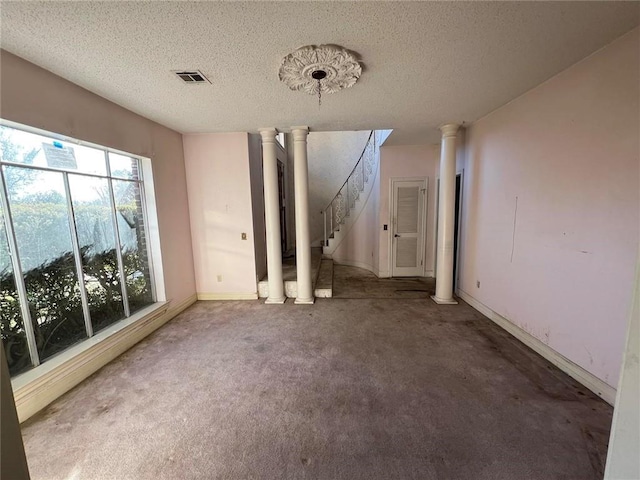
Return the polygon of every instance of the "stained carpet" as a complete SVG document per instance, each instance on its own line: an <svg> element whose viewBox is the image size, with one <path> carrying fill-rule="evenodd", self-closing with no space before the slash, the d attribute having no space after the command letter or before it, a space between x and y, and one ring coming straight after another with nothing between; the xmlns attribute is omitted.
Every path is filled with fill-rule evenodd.
<svg viewBox="0 0 640 480"><path fill-rule="evenodd" d="M498 480L601 479L612 408L463 303L456 306L438 306L426 299L372 300L318 299L315 305L265 305L260 301L228 302L199 302L71 391L22 427L32 479L152 479L449 479Z"/></svg>
<svg viewBox="0 0 640 480"><path fill-rule="evenodd" d="M428 298L435 293L435 278L417 277L377 278L374 274L363 269L340 265L334 263L333 280L333 298L367 299L383 298L390 299L407 299Z"/></svg>

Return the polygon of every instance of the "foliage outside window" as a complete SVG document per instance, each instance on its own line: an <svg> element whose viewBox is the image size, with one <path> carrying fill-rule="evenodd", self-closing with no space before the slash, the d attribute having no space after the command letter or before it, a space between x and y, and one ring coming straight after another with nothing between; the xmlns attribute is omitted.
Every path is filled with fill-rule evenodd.
<svg viewBox="0 0 640 480"><path fill-rule="evenodd" d="M107 150L58 140L0 124L0 317L2 338L10 371L14 375L36 366L56 354L154 302L147 241L143 182L138 158L114 153Z"/></svg>

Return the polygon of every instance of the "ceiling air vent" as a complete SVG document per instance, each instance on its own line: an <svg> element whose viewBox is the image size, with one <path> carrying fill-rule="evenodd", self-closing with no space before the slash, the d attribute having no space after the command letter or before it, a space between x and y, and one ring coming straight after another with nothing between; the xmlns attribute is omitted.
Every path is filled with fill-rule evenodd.
<svg viewBox="0 0 640 480"><path fill-rule="evenodd" d="M189 70L187 71L173 71L184 83L189 84L202 84L211 83L200 70Z"/></svg>

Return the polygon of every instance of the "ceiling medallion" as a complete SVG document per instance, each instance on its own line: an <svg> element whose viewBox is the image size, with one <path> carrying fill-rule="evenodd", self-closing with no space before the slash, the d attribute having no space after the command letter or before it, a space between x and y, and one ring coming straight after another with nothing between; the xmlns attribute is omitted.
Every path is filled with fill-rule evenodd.
<svg viewBox="0 0 640 480"><path fill-rule="evenodd" d="M302 47L287 55L283 60L279 70L279 79L293 90L297 91L301 90L311 95L317 95L320 101L323 93L334 93L340 90L353 86L360 77L362 72L362 67L353 53L341 47L333 45L323 45L317 46L311 45Z"/></svg>

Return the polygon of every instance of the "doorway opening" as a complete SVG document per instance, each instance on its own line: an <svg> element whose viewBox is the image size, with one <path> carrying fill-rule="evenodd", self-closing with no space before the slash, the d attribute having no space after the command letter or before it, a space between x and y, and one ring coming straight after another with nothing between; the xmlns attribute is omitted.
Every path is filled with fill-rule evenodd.
<svg viewBox="0 0 640 480"><path fill-rule="evenodd" d="M281 238L281 251L284 253L287 249L286 209L285 184L285 164L279 160L277 162L278 184L279 213L280 223L279 221Z"/></svg>
<svg viewBox="0 0 640 480"><path fill-rule="evenodd" d="M461 208L462 180L462 173L458 173L456 176L455 187L455 198L454 237L453 266L453 289L455 293L458 286L459 243L460 231Z"/></svg>

